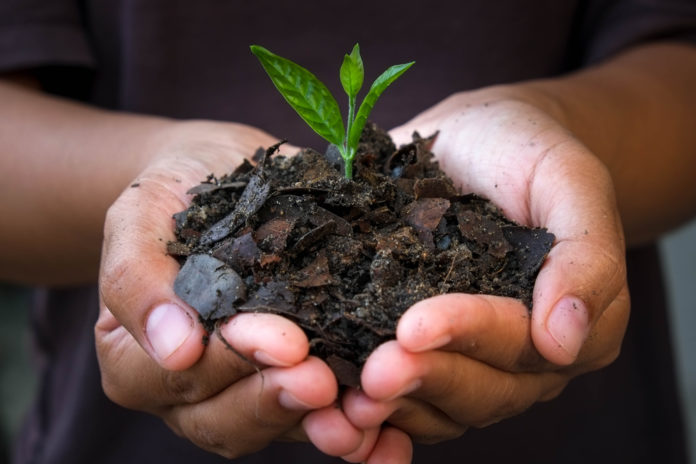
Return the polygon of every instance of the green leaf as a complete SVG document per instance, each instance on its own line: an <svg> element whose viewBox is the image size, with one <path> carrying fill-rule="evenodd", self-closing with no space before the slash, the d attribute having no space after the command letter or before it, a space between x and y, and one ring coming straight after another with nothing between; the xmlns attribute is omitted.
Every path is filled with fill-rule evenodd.
<svg viewBox="0 0 696 464"><path fill-rule="evenodd" d="M408 63L392 66L385 71L375 80L360 106L348 136L348 147L357 147L362 131L373 108L376 101L386 88L412 66L415 62Z"/></svg>
<svg viewBox="0 0 696 464"><path fill-rule="evenodd" d="M306 69L287 59L281 57L258 45L251 45L251 51L259 60L275 86L285 99L308 125L318 134L331 143L339 145L344 141L344 126L338 104L326 86L313 74Z"/></svg>
<svg viewBox="0 0 696 464"><path fill-rule="evenodd" d="M363 84L364 76L364 68L362 59L360 55L359 46L356 43L351 53L345 55L340 71L340 78L343 88L350 98L355 98L357 95Z"/></svg>

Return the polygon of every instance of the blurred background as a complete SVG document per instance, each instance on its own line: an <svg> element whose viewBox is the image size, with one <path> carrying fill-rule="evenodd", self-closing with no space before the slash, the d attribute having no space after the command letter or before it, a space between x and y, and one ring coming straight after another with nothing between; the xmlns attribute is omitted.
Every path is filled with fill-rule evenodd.
<svg viewBox="0 0 696 464"><path fill-rule="evenodd" d="M35 375L31 368L31 342L28 331L29 320L27 310L30 294L28 289L21 288L0 284L0 463L9 462L9 452L13 438L16 434L21 423L22 416L27 408L36 390L37 380Z"/></svg>
<svg viewBox="0 0 696 464"><path fill-rule="evenodd" d="M666 285L669 293L671 312L671 324L683 407L687 421L689 441L691 445L691 463L696 464L696 220L665 238L660 245L662 251ZM30 295L27 289L0 284L0 464L7 462L11 443L20 426L22 416L27 408L36 389L37 379L31 368L31 347L27 329L29 321L27 309Z"/></svg>
<svg viewBox="0 0 696 464"><path fill-rule="evenodd" d="M681 389L682 403L687 421L687 430L691 451L691 463L696 464L696 220L667 236L660 244L663 260L664 277L670 300L671 314L671 323L676 361Z"/></svg>

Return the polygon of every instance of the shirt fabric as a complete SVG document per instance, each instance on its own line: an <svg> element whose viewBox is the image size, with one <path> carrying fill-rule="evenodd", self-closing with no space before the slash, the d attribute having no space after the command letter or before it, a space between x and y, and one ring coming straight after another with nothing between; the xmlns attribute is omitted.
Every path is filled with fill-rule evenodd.
<svg viewBox="0 0 696 464"><path fill-rule="evenodd" d="M49 91L109 109L182 118L204 118L242 122L257 126L298 145L325 146L281 99L247 47L256 42L311 69L337 96L342 94L337 74L343 56L359 41L365 63L367 84L391 64L414 60L418 63L383 96L371 118L387 129L405 121L454 92L488 85L560 75L598 62L644 40L696 40L696 3L686 0L525 0L476 0L409 2L396 1L298 2L200 0L194 3L180 0L5 0L0 6L0 72L31 70ZM626 463L687 462L680 408L676 390L658 255L653 246L629 252L629 280L633 303L631 320L619 359L609 367L574 379L557 400L535 405L522 415L482 429L468 431L462 438L437 445L415 446L414 462ZM220 463L229 461L203 451L175 435L157 418L118 407L103 396L92 334L98 311L96 287L37 292L33 323L42 379L40 392L15 449L14 463ZM302 462L313 463L344 462L317 452L310 445L281 443L233 462L246 463Z"/></svg>

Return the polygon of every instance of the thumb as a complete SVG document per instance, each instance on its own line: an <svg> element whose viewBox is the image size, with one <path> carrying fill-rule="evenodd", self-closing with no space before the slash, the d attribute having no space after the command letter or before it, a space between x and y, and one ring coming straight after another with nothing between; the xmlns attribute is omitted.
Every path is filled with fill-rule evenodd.
<svg viewBox="0 0 696 464"><path fill-rule="evenodd" d="M544 358L558 365L569 365L582 357L586 362L589 357L603 365L609 364L602 359L610 359L618 350L626 327L630 306L624 266L600 252L593 252L585 244L564 242L554 247L536 281L534 303L532 314L532 338L537 349ZM578 259L578 252L582 252L582 258Z"/></svg>
<svg viewBox="0 0 696 464"><path fill-rule="evenodd" d="M197 313L174 294L173 283L179 269L177 262L166 253L166 242L174 239L172 215L185 208L185 183L154 174L144 174L133 187L127 189L108 211L105 223L103 247L99 281L100 291L103 306L98 329L105 330L115 329L119 325L124 326L148 354L163 367L169 370L181 370L192 366L203 353L204 347L201 341L206 332L198 320Z"/></svg>
<svg viewBox="0 0 696 464"><path fill-rule="evenodd" d="M441 121L439 107L432 109L418 115L409 121L399 126L392 128L388 133L397 147L413 142L413 132L417 132L423 137L428 137L441 130Z"/></svg>
<svg viewBox="0 0 696 464"><path fill-rule="evenodd" d="M601 319L609 320L609 336L620 343L629 309L627 294L624 241L623 234L609 175L594 157L568 153L558 157L551 152L538 169L534 183L544 184L530 186L532 215L541 218L539 222L556 234L556 241L535 281L532 317L532 338L537 349L547 360L560 365L572 364L585 346L590 334ZM567 169L575 170L572 174L564 175ZM564 178L564 182L553 182L560 177ZM576 158L571 166L566 160Z"/></svg>
<svg viewBox="0 0 696 464"><path fill-rule="evenodd" d="M407 124L394 128L389 131L389 134L396 146L398 147L402 145L410 143L412 139L413 127L411 124Z"/></svg>

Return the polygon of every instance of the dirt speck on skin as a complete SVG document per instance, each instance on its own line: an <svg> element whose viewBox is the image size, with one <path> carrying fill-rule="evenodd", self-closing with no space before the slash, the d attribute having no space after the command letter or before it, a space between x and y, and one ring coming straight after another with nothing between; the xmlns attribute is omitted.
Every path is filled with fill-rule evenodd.
<svg viewBox="0 0 696 464"><path fill-rule="evenodd" d="M343 178L340 157L331 148L323 155L309 148L292 157L274 156L277 146L256 153L257 166L246 162L221 179L211 176L190 191L194 196L189 208L175 215L177 241L168 244L168 251L183 264L174 288L178 295L198 310L207 329L213 331L217 321L240 312L265 312L283 315L297 323L309 337L312 352L330 364L341 384L358 386L361 366L377 345L394 338L396 324L401 314L413 304L428 297L453 292L493 294L518 298L530 307L534 279L555 238L545 230L527 228L507 220L493 204L478 196L457 192L453 184L438 167L430 151L433 139L414 134L413 142L397 149L384 131L368 123L361 140L352 181Z"/></svg>

